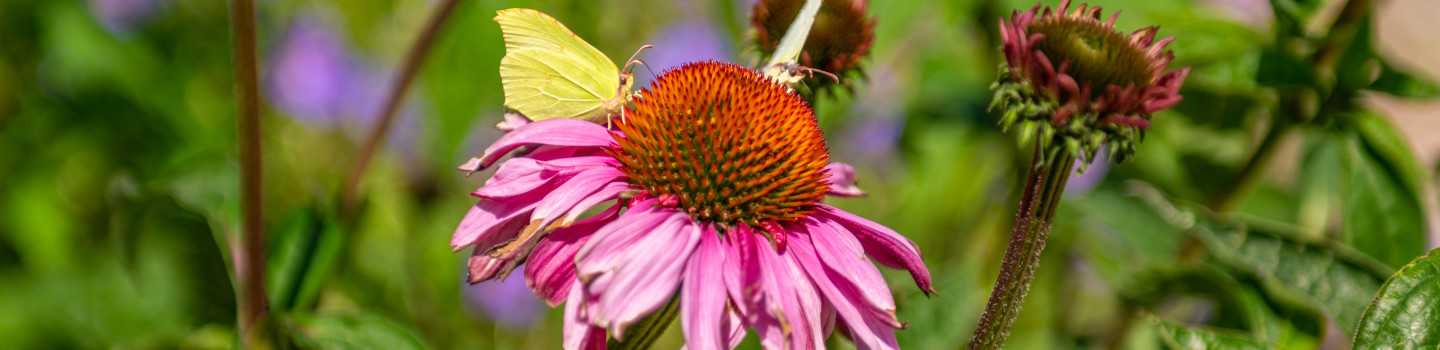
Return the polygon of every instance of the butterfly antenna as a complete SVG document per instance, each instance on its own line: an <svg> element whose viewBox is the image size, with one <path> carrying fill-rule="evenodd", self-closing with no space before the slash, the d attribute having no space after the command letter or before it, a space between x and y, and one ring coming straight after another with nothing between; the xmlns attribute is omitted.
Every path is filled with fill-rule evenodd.
<svg viewBox="0 0 1440 350"><path fill-rule="evenodd" d="M813 78L814 73L818 72L833 79L836 83L840 83L840 79L835 74L822 70L802 66L798 68L804 71L808 77Z"/></svg>
<svg viewBox="0 0 1440 350"><path fill-rule="evenodd" d="M643 60L635 60L636 63L646 68L649 73L650 73L652 78L656 77L657 75L650 67L647 63L646 65Z"/></svg>
<svg viewBox="0 0 1440 350"><path fill-rule="evenodd" d="M643 62L641 62L636 59L640 53L655 46L649 44L642 46L628 59L626 65L620 70L624 72L629 73L632 65L638 63L643 65Z"/></svg>

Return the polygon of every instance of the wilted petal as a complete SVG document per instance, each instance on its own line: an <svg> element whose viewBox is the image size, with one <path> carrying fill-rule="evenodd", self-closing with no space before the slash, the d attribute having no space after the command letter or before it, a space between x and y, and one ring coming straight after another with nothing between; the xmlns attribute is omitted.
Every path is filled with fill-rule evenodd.
<svg viewBox="0 0 1440 350"><path fill-rule="evenodd" d="M496 275L507 262L504 260L494 259L489 257L484 254L484 248L477 247L472 250L472 254L467 263L468 275L467 282L474 284L494 278Z"/></svg>

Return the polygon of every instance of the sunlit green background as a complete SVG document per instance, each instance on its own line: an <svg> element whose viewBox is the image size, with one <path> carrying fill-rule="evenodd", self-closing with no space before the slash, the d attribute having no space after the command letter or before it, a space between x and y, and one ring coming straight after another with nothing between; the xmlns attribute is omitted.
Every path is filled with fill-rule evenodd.
<svg viewBox="0 0 1440 350"><path fill-rule="evenodd" d="M1433 36L1440 8L1424 0L1380 1L1373 28L1356 35L1365 46L1345 45L1361 85L1307 76L1308 65L1285 50L1325 36L1341 1L1276 0L1300 31L1282 35L1289 27L1264 0L1098 0L1108 12L1124 9L1116 25L1128 31L1159 23L1161 36L1176 36L1174 66L1194 66L1180 106L1157 115L1135 161L1085 174L1098 186L1068 191L1033 287L1007 349L1154 349L1172 345L1188 331L1259 339L1284 348L1347 348L1355 320L1388 274L1435 245L1433 188L1440 109L1427 88L1393 88L1369 81L1394 73L1417 85L1440 72ZM304 347L558 349L561 310L546 308L518 284L466 286L463 253L452 253L448 239L488 173L470 176L454 169L501 134L492 127L504 111L497 68L504 49L494 11L525 6L549 13L617 61L683 22L706 27L732 60L749 64L748 1L642 0L462 1L427 60L395 127L359 189L359 214L341 216L342 184L396 67L437 0L261 0L257 6L264 122L264 204L269 302L291 342ZM8 0L0 3L0 348L226 348L236 346L235 281L231 256L238 229L238 164L227 2L172 0ZM945 350L964 346L982 310L1003 253L1029 154L985 111L1001 57L995 29L999 16L1035 5L1027 0L871 1L876 35L863 80L852 93L822 98L815 104L836 161L854 163L868 198L826 200L909 236L921 246L940 295L926 298L904 272L885 271L908 329L897 331L902 347ZM1262 136L1275 125L1287 126L1253 191L1212 223L1205 213L1229 194ZM1282 119L1284 93L1318 88L1322 92L1375 89L1344 99L1345 115ZM656 348L676 348L684 339L673 326ZM295 59L288 50L321 51ZM850 347L837 335L831 347Z"/></svg>

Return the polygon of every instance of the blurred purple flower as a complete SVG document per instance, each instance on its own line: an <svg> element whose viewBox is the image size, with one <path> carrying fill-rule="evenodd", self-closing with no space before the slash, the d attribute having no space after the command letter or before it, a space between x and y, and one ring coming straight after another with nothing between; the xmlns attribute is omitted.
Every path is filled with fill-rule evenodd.
<svg viewBox="0 0 1440 350"><path fill-rule="evenodd" d="M360 68L339 35L330 28L310 19L300 19L291 25L286 36L275 51L272 69L269 73L270 98L280 109L301 120L319 124L331 125L343 119L361 118L366 114L364 110L355 110L355 105L370 105L365 97L365 87L364 70Z"/></svg>
<svg viewBox="0 0 1440 350"><path fill-rule="evenodd" d="M502 280L494 280L471 285L461 282L467 304L471 306L472 310L478 311L497 323L516 329L529 328L548 308L543 302L538 299L526 284L524 276Z"/></svg>
<svg viewBox="0 0 1440 350"><path fill-rule="evenodd" d="M272 52L271 65L266 75L267 95L277 109L298 120L317 127L345 129L351 136L362 137L365 129L377 116L386 93L389 75L368 65L346 45L343 36L331 27L310 17L301 17L290 25L284 37ZM406 106L401 109L389 136L388 144L410 154L415 151L414 142L418 138L419 128L415 110Z"/></svg>
<svg viewBox="0 0 1440 350"><path fill-rule="evenodd" d="M92 13L100 23L113 33L118 34L126 34L135 26L154 15L157 9L161 6L160 1L154 0L87 0L88 4Z"/></svg>
<svg viewBox="0 0 1440 350"><path fill-rule="evenodd" d="M640 57L655 74L660 74L668 69L678 67L686 63L709 59L725 61L730 61L730 48L726 41L709 21L694 19L675 22L660 29L647 43L655 46ZM653 77L648 71L644 74L636 74L636 88L648 86ZM636 67L641 71L645 68Z"/></svg>
<svg viewBox="0 0 1440 350"><path fill-rule="evenodd" d="M1101 150L1083 173L1079 173L1079 169L1084 163L1084 159L1077 159L1074 165L1074 169L1077 173L1067 182L1066 186L1065 193L1071 194L1070 198L1087 193L1099 185L1105 178L1111 165L1107 151Z"/></svg>

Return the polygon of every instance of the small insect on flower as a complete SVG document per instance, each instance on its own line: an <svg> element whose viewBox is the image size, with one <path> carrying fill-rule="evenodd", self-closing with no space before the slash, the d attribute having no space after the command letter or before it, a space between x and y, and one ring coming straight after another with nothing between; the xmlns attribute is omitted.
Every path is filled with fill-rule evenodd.
<svg viewBox="0 0 1440 350"><path fill-rule="evenodd" d="M1056 11L1038 4L1028 12L1014 12L1008 21L1002 18L999 26L1006 60L998 81L991 87L997 92L990 106L1003 110L1001 125L1008 128L1019 124L1025 140L1038 136L1043 146L1055 141L1063 142L1063 150L1088 163L1102 146L1108 146L1111 156L1118 161L1128 159L1150 125L1151 114L1172 107L1182 100L1179 90L1190 69L1165 70L1174 56L1163 48L1175 38L1155 39L1159 27L1147 27L1126 35L1113 27L1118 11L1107 20L1101 19L1101 8L1082 4L1074 11L1069 11L1069 0L1063 0Z"/></svg>
<svg viewBox="0 0 1440 350"><path fill-rule="evenodd" d="M849 81L837 79L855 71L862 78L865 74L859 62L868 54L874 38L875 19L867 17L867 2L862 0L829 0L822 3L797 61L798 65L815 71L801 72L808 77L802 81L814 89L821 91L836 84L846 89L852 88ZM801 10L805 0L757 0L751 12L752 36L755 47L766 56L773 55L789 27Z"/></svg>
<svg viewBox="0 0 1440 350"><path fill-rule="evenodd" d="M472 248L470 282L501 278L524 261L526 282L551 306L565 303L565 348L603 348L608 338L624 341L625 329L675 298L689 349L733 348L753 328L767 349L821 347L838 320L852 340L863 348L896 348L894 329L902 328L888 286L870 259L889 267L908 270L923 292L934 292L916 243L883 226L819 202L825 197L864 194L854 186L853 167L830 162L826 144L812 111L794 92L749 68L710 61L688 64L660 75L616 124L616 130L573 119L540 120L516 127L464 168L469 170L487 167L517 147L530 146L532 150L501 163L494 176L472 195L481 198L461 222L450 244L458 250ZM604 212L586 216L594 208Z"/></svg>

